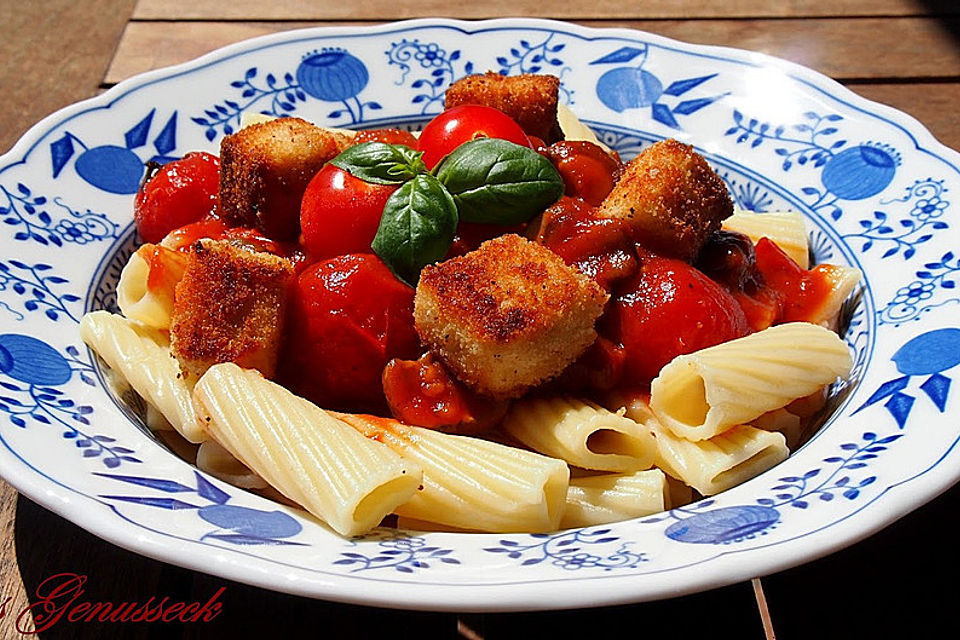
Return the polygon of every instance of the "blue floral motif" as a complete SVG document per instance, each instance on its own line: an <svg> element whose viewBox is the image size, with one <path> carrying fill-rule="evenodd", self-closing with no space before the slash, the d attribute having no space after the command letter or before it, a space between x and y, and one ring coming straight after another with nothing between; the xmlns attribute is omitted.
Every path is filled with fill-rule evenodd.
<svg viewBox="0 0 960 640"><path fill-rule="evenodd" d="M811 111L804 114L806 122L774 126L754 118L748 119L739 110L732 110L733 126L725 131L726 136L735 136L738 144L748 143L755 149L769 140L781 144L773 151L783 158L781 168L787 172L796 165L822 169L820 176L822 187L803 187L802 192L812 198L811 208L819 212L827 212L835 221L842 217L844 210L836 203L841 200L862 200L879 194L891 183L901 160L898 152L886 144L868 142L844 149L848 141L841 139L829 142L820 139L839 133L836 123L843 121L843 116L836 114L820 115Z"/></svg>
<svg viewBox="0 0 960 640"><path fill-rule="evenodd" d="M499 67L498 73L505 76L510 75L542 73L546 70L560 79L559 97L562 102L569 105L574 103L573 97L574 92L567 87L563 81L564 75L571 70L557 54L565 49L566 45L562 43L551 43L557 34L552 32L546 39L537 44L521 38L517 46L511 48L508 55L499 56L495 59Z"/></svg>
<svg viewBox="0 0 960 640"><path fill-rule="evenodd" d="M413 573L417 570L431 569L431 561L451 565L459 565L461 561L451 556L453 550L428 545L423 537L399 530L385 529L376 529L371 534L352 540L355 546L366 546L372 542L377 542L376 549L372 554L353 552L340 552L341 558L333 562L334 565L353 566L350 573L380 569L392 569L401 573Z"/></svg>
<svg viewBox="0 0 960 640"><path fill-rule="evenodd" d="M0 334L0 388L5 395L0 395L0 412L8 414L9 422L20 429L26 429L30 421L46 425L58 425L63 428L62 437L73 442L85 458L99 458L107 468L116 468L124 462L141 462L131 449L115 444L117 439L104 435L89 434L83 429L90 424L89 415L94 412L91 406L78 404L57 387L67 384L76 374L84 384L95 386L92 375L93 367L79 359L79 350L72 346L66 348L66 357L46 343L30 336L18 334Z"/></svg>
<svg viewBox="0 0 960 640"><path fill-rule="evenodd" d="M671 107L665 99L681 96L716 77L717 73L674 81L664 88L664 83L653 73L643 68L648 58L650 48L644 43L636 47L624 47L592 61L591 65L633 62L637 66L616 68L606 72L598 79L596 87L597 96L607 107L619 113L629 109L650 107L653 120L675 129L682 129L676 116L689 116L725 97L728 93L679 101Z"/></svg>
<svg viewBox="0 0 960 640"><path fill-rule="evenodd" d="M53 202L62 210L58 215L52 214L47 206L49 202L45 196L34 195L31 189L23 183L18 183L13 191L0 184L0 201L5 201L0 207L0 219L4 224L17 229L13 236L15 240L22 241L32 240L43 245L61 246L65 243L85 244L96 241L117 237L119 226L100 213L96 213L89 209L84 212L77 211L68 206L59 198L54 198Z"/></svg>
<svg viewBox="0 0 960 640"><path fill-rule="evenodd" d="M54 179L58 178L76 151L75 146L79 146L82 150L74 163L74 169L79 176L94 187L113 194L136 194L144 172L144 162L134 150L146 146L156 109L153 109L124 134L125 146L107 145L88 147L79 137L68 131L50 145L51 157ZM176 149L177 112L175 110L152 142L156 152L149 160L161 164L177 159L170 154Z"/></svg>
<svg viewBox="0 0 960 640"><path fill-rule="evenodd" d="M196 510L198 517L218 528L201 536L199 540L213 539L236 545L290 545L303 546L307 543L285 540L300 534L303 526L294 518L280 510L268 511L227 504L232 496L217 487L198 472L194 471L195 488L176 481L157 478L101 473L95 475L168 494L194 494L206 503L200 504L177 498L166 497L118 495L104 495L98 496L104 499L141 505L170 510Z"/></svg>
<svg viewBox="0 0 960 640"><path fill-rule="evenodd" d="M594 553L584 550L585 546L600 545L610 545L619 541L620 537L608 535L612 529L603 528L593 530L583 529L551 534L529 534L520 541L516 539L501 539L497 542L502 546L483 548L487 552L505 554L507 558L516 559L525 558L519 566L528 566L547 562L562 569L572 571L588 568L599 568L605 571L636 567L639 563L648 561L646 554L630 550L631 542L622 542L614 549L596 549Z"/></svg>
<svg viewBox="0 0 960 640"><path fill-rule="evenodd" d="M860 442L849 442L839 445L843 454L822 459L828 466L811 469L800 476L786 476L779 478L779 484L771 488L775 496L756 498L756 505L739 505L710 509L715 501L709 500L672 510L663 515L643 520L642 523L657 523L671 518L677 521L666 528L664 534L675 541L696 544L731 544L753 539L760 535L765 535L781 521L782 515L779 509L788 506L798 509L808 509L816 501L829 502L839 497L852 501L860 497L862 490L876 481L876 476L868 475L858 479L854 477L891 444L901 438L903 434L894 434L882 438L872 432L864 432Z"/></svg>
<svg viewBox="0 0 960 640"><path fill-rule="evenodd" d="M916 398L905 392L914 376L928 376L919 387L934 404L941 413L945 412L952 380L942 373L960 364L960 328L943 328L920 334L903 345L892 357L898 371L905 375L883 383L854 413L858 412L883 400L885 408L895 420L900 430L905 427Z"/></svg>
<svg viewBox="0 0 960 640"><path fill-rule="evenodd" d="M769 211L769 207L774 203L767 190L752 182L739 180L728 171L721 171L717 173L725 183L737 207L747 211L761 213Z"/></svg>
<svg viewBox="0 0 960 640"><path fill-rule="evenodd" d="M915 280L899 288L894 296L886 306L878 312L880 323L897 325L912 320L919 320L922 314L944 305L960 303L960 298L956 297L948 298L935 303L922 304L933 298L938 289L953 291L958 287L953 275L960 273L960 259L952 251L948 251L938 260L923 264L923 269L915 272Z"/></svg>
<svg viewBox="0 0 960 640"><path fill-rule="evenodd" d="M422 43L417 39L403 39L398 42L391 43L391 47L385 52L389 65L398 65L401 70L401 77L395 84L403 85L409 74L414 71L413 63L417 63L426 74L413 80L410 87L420 91L413 97L412 102L421 105L421 114L442 112L445 88L459 78L453 64L462 58L460 49L448 52L435 43ZM464 65L462 75L470 75L474 69L473 63L468 61Z"/></svg>
<svg viewBox="0 0 960 640"><path fill-rule="evenodd" d="M378 110L383 107L375 101L361 101L358 96L369 83L369 73L363 62L342 48L325 48L319 51L308 52L302 59L294 73L284 73L281 83L273 73L266 74L263 85L257 84L258 67L250 67L245 71L243 79L232 81L229 86L240 90L240 101L227 99L204 111L204 116L190 117L193 122L205 128L205 136L211 141L221 132L225 135L232 134L239 126L242 113L259 106L261 114L277 117L288 115L295 111L299 102L305 102L309 96L327 102L340 102L344 107L328 113L328 119L350 118L345 124L356 124L364 120L364 109Z"/></svg>
<svg viewBox="0 0 960 640"><path fill-rule="evenodd" d="M883 211L874 211L873 217L858 221L863 230L854 234L846 234L842 237L847 240L860 239L864 240L860 249L864 253L873 248L875 244L888 247L882 255L883 259L900 254L906 260L912 259L917 247L933 238L933 232L949 228L949 224L939 219L951 203L942 197L947 190L941 180L929 179L916 181L907 191L906 195L902 198L884 201L880 204L909 203L911 207L908 215L897 220L895 225L890 219L890 215Z"/></svg>
<svg viewBox="0 0 960 640"><path fill-rule="evenodd" d="M29 265L18 260L12 259L5 262L0 260L0 293L10 291L24 299L23 308L28 312L42 311L48 319L57 322L63 315L76 322L80 321L73 314L67 305L80 301L80 297L71 293L55 293L51 287L69 282L66 278L48 273L52 270L51 264L39 263ZM6 303L2 303L2 308L10 312L19 320L23 320L25 316Z"/></svg>

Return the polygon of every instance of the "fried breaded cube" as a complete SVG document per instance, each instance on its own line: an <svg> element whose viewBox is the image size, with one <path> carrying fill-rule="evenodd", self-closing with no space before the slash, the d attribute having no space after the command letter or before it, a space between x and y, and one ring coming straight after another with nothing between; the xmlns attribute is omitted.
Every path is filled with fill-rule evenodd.
<svg viewBox="0 0 960 640"><path fill-rule="evenodd" d="M733 213L733 205L724 182L692 146L669 139L648 147L626 166L621 177L612 191L600 205L598 215L604 218L618 218L628 221L634 239L643 246L657 253L690 261L697 255L709 235L720 228L722 221Z"/></svg>
<svg viewBox="0 0 960 640"><path fill-rule="evenodd" d="M275 372L287 301L288 284L295 275L291 261L272 254L244 249L224 241L202 240L194 244L183 276L176 288L170 331L172 352L178 359L185 375L199 377L214 363L233 362L243 367L257 369L270 379Z"/></svg>
<svg viewBox="0 0 960 640"><path fill-rule="evenodd" d="M421 274L414 301L414 322L422 341L466 385L479 393L499 398L519 397L529 388L558 374L581 354L596 338L594 323L601 314L608 296L599 285L565 264L560 257L544 247L511 233L485 242L479 248L464 255L425 268Z"/></svg>
<svg viewBox="0 0 960 640"><path fill-rule="evenodd" d="M445 96L445 108L469 104L489 106L504 112L516 121L527 134L539 137L549 145L563 138L557 117L557 109L560 80L554 75L523 74L516 76L503 76L494 72L488 72L482 75L467 76L453 83L447 90Z"/></svg>
<svg viewBox="0 0 960 640"><path fill-rule="evenodd" d="M299 118L280 118L267 122L250 125L224 138L221 143L220 154L221 167L220 172L219 213L230 225L257 228L272 238L280 240L296 240L299 232L300 206L303 194L310 180L326 163L337 155L350 143L350 139L342 134L317 127Z"/></svg>

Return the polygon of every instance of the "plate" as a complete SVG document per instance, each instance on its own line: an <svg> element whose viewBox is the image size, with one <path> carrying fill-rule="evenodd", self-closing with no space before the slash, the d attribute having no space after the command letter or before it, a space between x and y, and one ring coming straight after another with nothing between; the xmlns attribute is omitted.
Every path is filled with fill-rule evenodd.
<svg viewBox="0 0 960 640"><path fill-rule="evenodd" d="M960 473L958 400L951 381L960 371L960 329L957 320L959 261L954 196L960 192L960 156L942 146L911 117L863 99L823 76L788 62L738 50L684 44L637 31L590 29L557 22L528 20L471 22L429 19L373 27L346 27L287 32L233 45L187 64L138 76L93 99L60 110L34 127L0 162L0 463L3 477L28 497L115 544L164 561L271 589L332 600L413 609L497 611L583 607L650 600L702 590L781 570L849 545L888 524L952 485ZM134 247L130 205L147 160L164 161L195 149L217 150L220 138L236 129L242 112L263 111L339 126L417 126L441 109L444 86L466 74L490 69L503 73L548 72L561 77L561 98L600 134L602 141L629 157L651 142L672 136L695 145L715 167L740 207L753 211L796 210L806 214L815 259L856 266L865 275L844 336L856 357L852 380L832 390L832 414L818 434L785 462L735 489L701 502L648 518L545 535L418 533L383 530L347 541L305 515L202 475L155 440L127 405L115 398L78 334L78 320L86 310L116 307L113 289L120 268Z"/></svg>

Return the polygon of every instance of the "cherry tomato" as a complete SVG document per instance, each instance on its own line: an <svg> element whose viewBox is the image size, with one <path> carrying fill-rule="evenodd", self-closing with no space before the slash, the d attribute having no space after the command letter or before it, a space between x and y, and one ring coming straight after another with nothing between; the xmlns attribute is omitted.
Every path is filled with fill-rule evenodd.
<svg viewBox="0 0 960 640"><path fill-rule="evenodd" d="M524 146L533 148L527 136L518 124L504 113L491 107L476 105L464 105L449 109L438 115L423 129L418 142L419 150L423 152L423 160L427 167L432 169L442 158L463 143L480 137L499 138Z"/></svg>
<svg viewBox="0 0 960 640"><path fill-rule="evenodd" d="M609 311L604 332L617 341L626 349L625 380L636 385L648 383L675 357L746 335L750 331L747 319L734 298L721 286L688 264L679 260L659 257L645 257L637 274L622 283Z"/></svg>
<svg viewBox="0 0 960 640"><path fill-rule="evenodd" d="M563 179L565 186L565 194L572 197L579 197L591 205L599 206L611 191L622 170L621 164L596 144L586 141L560 141L540 151L552 162Z"/></svg>
<svg viewBox="0 0 960 640"><path fill-rule="evenodd" d="M301 226L303 243L314 259L322 259L350 253L369 253L386 201L399 186L368 183L333 165L328 164L316 174L307 187L301 205Z"/></svg>
<svg viewBox="0 0 960 640"><path fill-rule="evenodd" d="M428 352L415 361L397 359L391 360L383 370L382 381L385 395L393 416L404 423L461 434L479 434L491 427L502 419L509 405L508 401L499 401L478 395L467 388Z"/></svg>
<svg viewBox="0 0 960 640"><path fill-rule="evenodd" d="M218 202L219 180L219 157L203 152L191 152L179 160L173 161L160 168L139 190L135 199L134 216L139 234L146 243L158 243L171 231L215 213Z"/></svg>
<svg viewBox="0 0 960 640"><path fill-rule="evenodd" d="M766 287L778 293L782 305L777 322L810 321L815 318L825 303L831 291L830 278L835 268L830 265L820 265L810 270L801 267L772 241L767 238L761 238L756 245L756 265L763 278Z"/></svg>
<svg viewBox="0 0 960 640"><path fill-rule="evenodd" d="M398 280L377 256L370 254L349 254L316 263L304 270L297 279L291 297L288 314L288 324L279 376L285 385L325 407L349 410L382 411L386 409L381 380L384 367L393 358L415 359L421 350L412 315L414 290Z"/></svg>
<svg viewBox="0 0 960 640"><path fill-rule="evenodd" d="M418 145L417 138L412 135L409 131L405 131L398 129L378 129L376 130L363 130L358 133L354 140L356 144L367 142L381 142L390 144L403 145L415 150Z"/></svg>

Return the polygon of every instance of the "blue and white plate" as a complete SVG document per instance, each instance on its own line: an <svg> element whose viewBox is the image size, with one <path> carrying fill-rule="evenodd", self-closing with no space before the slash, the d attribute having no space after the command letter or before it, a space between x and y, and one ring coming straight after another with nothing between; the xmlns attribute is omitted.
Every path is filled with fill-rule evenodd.
<svg viewBox="0 0 960 640"><path fill-rule="evenodd" d="M66 108L38 123L0 162L0 463L3 477L27 496L113 543L168 562L280 591L342 601L417 609L502 610L562 608L641 601L701 590L784 569L856 542L935 496L960 477L960 398L951 383L960 372L960 202L960 159L909 116L858 97L831 80L794 64L739 50L689 45L630 30L596 30L556 22L525 20L478 22L420 20L377 27L344 27L283 33L230 46L191 63L138 76L95 98ZM833 390L832 414L823 429L795 455L765 474L714 498L649 518L546 535L410 534L383 529L361 539L345 540L298 512L202 475L155 441L128 407L113 397L78 333L78 320L86 310L115 307L113 284L133 245L131 206L146 161L174 159L195 148L215 151L245 111L295 116L335 126L417 126L441 109L444 87L465 74L490 69L506 74L548 72L560 76L562 100L627 157L653 141L673 137L695 145L716 167L739 206L752 211L797 210L807 216L817 260L858 266L866 276L845 336L856 360L852 381Z"/></svg>

